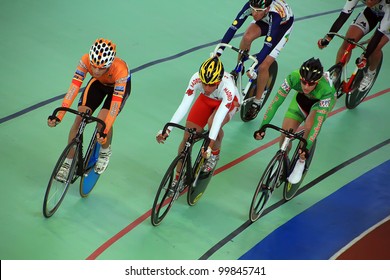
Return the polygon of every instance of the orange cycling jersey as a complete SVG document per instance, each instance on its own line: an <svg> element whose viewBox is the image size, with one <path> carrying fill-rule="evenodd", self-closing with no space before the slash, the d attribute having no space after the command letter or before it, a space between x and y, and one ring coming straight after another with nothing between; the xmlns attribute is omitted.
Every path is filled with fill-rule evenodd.
<svg viewBox="0 0 390 280"><path fill-rule="evenodd" d="M121 59L116 57L106 73L99 77L94 77L89 59L89 54L84 54L81 59L73 77L71 84L63 100L62 105L64 107L70 107L76 97L85 78L88 73L94 78L106 86L111 86L113 89L113 95L109 112L105 120L106 126L104 133L107 134L114 122L122 102L126 88L126 84L130 75L127 64ZM61 120L66 112L62 111L61 110L57 117Z"/></svg>

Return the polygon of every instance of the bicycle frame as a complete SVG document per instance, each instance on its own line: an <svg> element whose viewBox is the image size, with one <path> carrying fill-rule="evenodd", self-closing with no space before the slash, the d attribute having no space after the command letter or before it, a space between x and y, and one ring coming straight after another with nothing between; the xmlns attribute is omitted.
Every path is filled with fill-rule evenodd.
<svg viewBox="0 0 390 280"><path fill-rule="evenodd" d="M244 99L249 89L251 84L253 81L253 79L249 79L248 83L246 85L244 89L242 86L242 71L244 66L244 62L248 59L252 60L253 62L252 66L248 69L248 71L253 72L256 66L258 66L258 62L257 58L249 54L248 51L242 50L233 46L229 44L224 43L221 43L217 44L212 54L216 55L219 48L224 47L230 48L236 52L241 56L234 70L237 73L238 77L236 83L236 85L239 91L240 95L241 101L248 102L248 100L244 101Z"/></svg>
<svg viewBox="0 0 390 280"><path fill-rule="evenodd" d="M341 58L338 63L342 66L342 70L340 79L342 92L346 94L350 94L352 90L352 85L355 79L356 75L359 70L360 69L356 66L350 77L348 79L348 75L347 66L352 50L357 47L361 48L365 53L367 47L363 46L368 43L368 40L361 43L356 42L353 40L344 36L334 32L331 32L328 34L336 36L348 42L348 44Z"/></svg>

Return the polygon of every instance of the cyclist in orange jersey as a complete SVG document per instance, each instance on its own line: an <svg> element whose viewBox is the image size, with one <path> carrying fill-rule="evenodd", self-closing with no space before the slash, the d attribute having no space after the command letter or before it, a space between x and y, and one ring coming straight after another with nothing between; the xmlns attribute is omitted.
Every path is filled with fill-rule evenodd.
<svg viewBox="0 0 390 280"><path fill-rule="evenodd" d="M113 124L117 116L123 107L131 91L131 75L128 67L126 63L116 56L116 46L112 41L101 38L95 41L91 47L89 53L82 56L74 74L71 84L62 102L62 107L70 107L78 94L81 86L88 73L92 76L83 91L78 103L78 111L85 112L89 109L92 113L103 103L102 107L97 117L102 119L106 125L103 135L97 134L97 141L102 145L100 151L98 160L95 166L95 172L101 174L107 168L111 154L111 145L113 129ZM60 169L57 175L57 179L67 178L67 176L72 158L68 158ZM71 128L68 139L69 143L75 136L81 120L81 116L77 116ZM48 126L55 127L63 118L66 112L62 111L57 114L57 119L52 120L48 119Z"/></svg>

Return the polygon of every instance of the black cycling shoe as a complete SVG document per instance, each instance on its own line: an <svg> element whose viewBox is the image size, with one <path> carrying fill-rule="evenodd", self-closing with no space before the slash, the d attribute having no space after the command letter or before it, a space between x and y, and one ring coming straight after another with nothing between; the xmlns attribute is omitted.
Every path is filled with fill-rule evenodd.
<svg viewBox="0 0 390 280"><path fill-rule="evenodd" d="M255 103L254 101L251 105L251 106L247 112L245 116L246 119L251 120L255 119L257 116L260 110L260 105Z"/></svg>

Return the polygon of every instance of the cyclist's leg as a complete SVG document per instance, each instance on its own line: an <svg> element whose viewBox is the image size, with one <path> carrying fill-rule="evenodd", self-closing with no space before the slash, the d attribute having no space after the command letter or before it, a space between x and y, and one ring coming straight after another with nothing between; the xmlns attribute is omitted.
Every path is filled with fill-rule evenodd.
<svg viewBox="0 0 390 280"><path fill-rule="evenodd" d="M306 115L300 108L296 100L296 94L292 99L286 112L284 118L282 126L282 128L286 130L293 129L294 133L298 128L301 123L305 120L306 116ZM279 145L283 143L285 135L281 133ZM290 141L290 144L288 148L287 153L290 151L292 143Z"/></svg>
<svg viewBox="0 0 390 280"><path fill-rule="evenodd" d="M377 68L382 58L382 48L389 42L390 34L388 36L384 35L381 39L379 43L372 54L370 56L368 59L369 65L368 69L374 72Z"/></svg>
<svg viewBox="0 0 390 280"><path fill-rule="evenodd" d="M252 42L264 34L265 30L263 32L259 25L257 25L255 21L252 21L246 30L240 42L240 49L249 51L251 47Z"/></svg>

